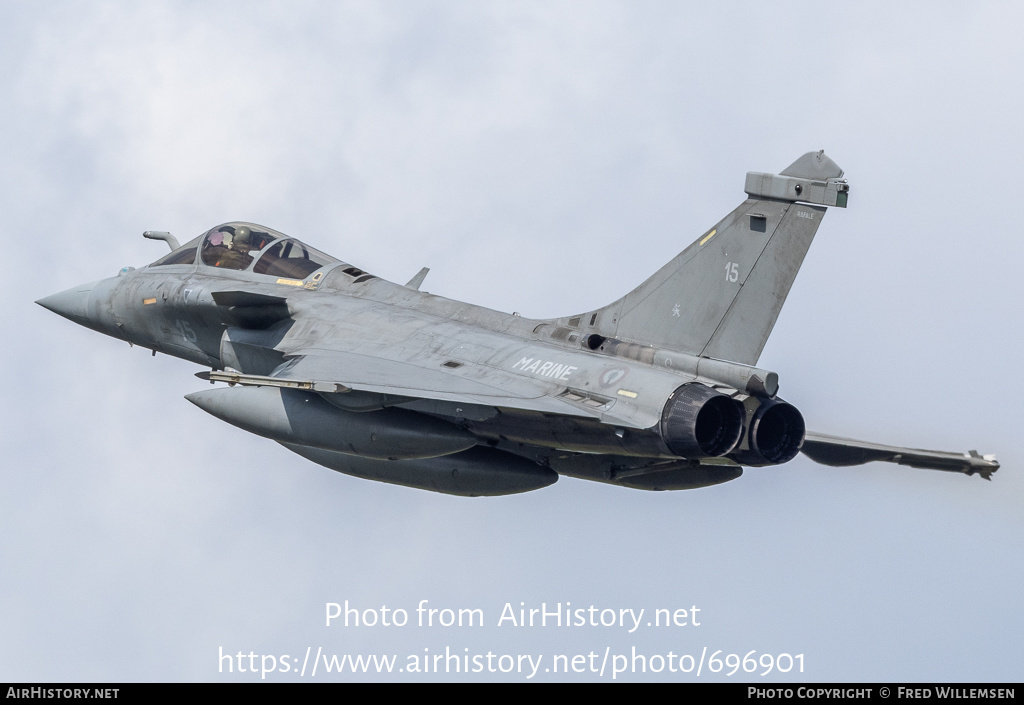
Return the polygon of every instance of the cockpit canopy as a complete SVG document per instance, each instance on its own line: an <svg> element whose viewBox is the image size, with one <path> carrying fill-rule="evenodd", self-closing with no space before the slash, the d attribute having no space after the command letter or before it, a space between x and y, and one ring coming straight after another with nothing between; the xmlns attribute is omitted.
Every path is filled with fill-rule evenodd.
<svg viewBox="0 0 1024 705"><path fill-rule="evenodd" d="M231 223L222 225L208 231L200 249L202 262L207 265L224 269L245 270L271 242L283 237L280 233L242 223Z"/></svg>
<svg viewBox="0 0 1024 705"><path fill-rule="evenodd" d="M317 270L338 260L307 246L295 239L263 226L242 222L232 222L217 226L150 265L159 266L177 264L196 264L197 251L201 265L222 269L241 271L250 270L257 274L295 279L304 279Z"/></svg>

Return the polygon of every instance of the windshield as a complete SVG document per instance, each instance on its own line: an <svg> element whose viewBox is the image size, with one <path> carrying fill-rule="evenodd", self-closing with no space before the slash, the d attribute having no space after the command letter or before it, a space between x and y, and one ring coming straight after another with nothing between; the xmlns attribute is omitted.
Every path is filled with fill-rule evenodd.
<svg viewBox="0 0 1024 705"><path fill-rule="evenodd" d="M194 264L197 246L203 236L199 236L160 259L153 263L152 266L170 265L177 264Z"/></svg>

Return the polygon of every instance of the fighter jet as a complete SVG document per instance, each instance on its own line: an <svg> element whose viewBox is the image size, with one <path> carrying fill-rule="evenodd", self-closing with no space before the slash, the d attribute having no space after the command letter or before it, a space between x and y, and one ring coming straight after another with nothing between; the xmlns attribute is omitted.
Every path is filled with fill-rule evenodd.
<svg viewBox="0 0 1024 705"><path fill-rule="evenodd" d="M186 395L187 400L219 419L276 442L314 463L356 477L463 496L512 494L549 486L561 475L645 490L674 490L711 486L741 477L744 467L784 464L801 452L819 463L843 467L877 461L989 477L1000 467L994 456L896 447L808 432L799 409L780 397L778 374L755 366L827 207L846 208L850 189L841 169L822 152L810 152L779 174L747 173L745 201L637 288L603 308L541 321L420 292L426 267L404 285L391 283L267 227L245 222L220 224L182 246L170 233L147 231L143 236L168 242L172 252L149 265L45 297L36 303L74 322L133 344L211 368L196 375L220 386Z"/></svg>

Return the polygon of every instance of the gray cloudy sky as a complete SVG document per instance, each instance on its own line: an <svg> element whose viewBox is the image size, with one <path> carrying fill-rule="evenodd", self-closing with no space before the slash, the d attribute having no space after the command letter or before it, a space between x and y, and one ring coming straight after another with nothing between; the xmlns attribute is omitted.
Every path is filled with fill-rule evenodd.
<svg viewBox="0 0 1024 705"><path fill-rule="evenodd" d="M871 681L1021 680L1024 522L1018 387L1022 316L1020 187L1024 9L1014 3L854 4L614 2L6 2L0 4L0 224L7 267L2 279L5 392L0 399L0 681L251 680L252 674L220 673L218 651L303 656L308 647L336 654L434 654L598 654L803 653L805 670L763 679ZM181 398L201 387L190 364L139 350L75 326L32 304L41 296L157 259L164 245L141 239L143 229L172 230L183 242L216 223L239 218L267 224L389 279L404 281L426 264L431 292L540 318L602 306L628 291L741 201L745 171L779 171L805 152L822 147L847 171L851 208L828 214L761 360L815 430L919 447L996 452L1004 466L993 481L882 465L836 471L801 458L719 487L680 493L644 493L565 478L546 490L508 498L461 499L343 477L213 419ZM640 610L700 607L701 625L675 628L518 628L496 624L505 602ZM411 611L425 598L434 607L480 608L488 623L475 628L324 627L326 601ZM533 680L609 680L611 675L546 673ZM699 680L668 671L632 679ZM469 678L523 680L526 675L484 673Z"/></svg>

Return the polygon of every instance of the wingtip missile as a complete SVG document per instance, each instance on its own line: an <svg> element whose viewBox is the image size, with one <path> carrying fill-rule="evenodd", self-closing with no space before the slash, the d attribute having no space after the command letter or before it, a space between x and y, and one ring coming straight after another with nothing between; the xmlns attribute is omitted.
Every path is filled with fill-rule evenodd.
<svg viewBox="0 0 1024 705"><path fill-rule="evenodd" d="M969 463L969 467L965 472L969 475L977 474L986 480L991 481L991 475L997 471L1001 466L994 454L981 455L975 450L971 450L966 455Z"/></svg>

